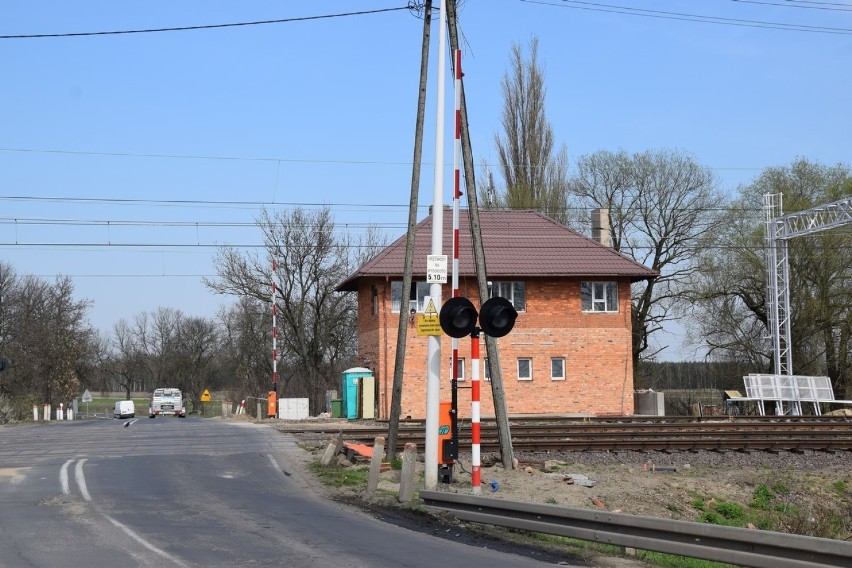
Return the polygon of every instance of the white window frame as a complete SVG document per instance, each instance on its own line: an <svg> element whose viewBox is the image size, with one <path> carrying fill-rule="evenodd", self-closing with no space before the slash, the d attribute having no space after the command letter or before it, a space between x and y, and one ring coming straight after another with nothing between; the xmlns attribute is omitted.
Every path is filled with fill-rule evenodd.
<svg viewBox="0 0 852 568"><path fill-rule="evenodd" d="M551 357L551 380L556 381L564 381L566 378L566 372L565 357ZM554 371L554 362L558 361L561 363L561 376L556 376L553 371Z"/></svg>
<svg viewBox="0 0 852 568"><path fill-rule="evenodd" d="M423 313L425 308L424 298L429 295L430 284L424 281L412 282L412 289L417 299L411 299L411 292L409 292L409 297L408 312L410 313L412 309L417 313ZM395 303L393 288L399 287L401 296L402 281L391 281L391 313L400 313L400 306ZM398 303L402 304L402 300Z"/></svg>
<svg viewBox="0 0 852 568"><path fill-rule="evenodd" d="M581 303L582 311L588 313L616 313L619 311L618 302L618 281L583 281L581 284Z"/></svg>
<svg viewBox="0 0 852 568"><path fill-rule="evenodd" d="M459 382L465 381L466 375L466 358L462 357L458 357L459 375L457 378ZM452 361L452 357L450 357L448 363L449 374L449 378L452 379L453 377Z"/></svg>
<svg viewBox="0 0 852 568"><path fill-rule="evenodd" d="M495 281L490 283L489 297L502 297L510 301L518 312L526 312L526 290L524 281ZM521 295L523 301L521 304Z"/></svg>
<svg viewBox="0 0 852 568"><path fill-rule="evenodd" d="M519 381L533 381L533 359L530 357L519 357L517 360L517 376ZM521 376L521 362L526 360L529 364L529 376Z"/></svg>

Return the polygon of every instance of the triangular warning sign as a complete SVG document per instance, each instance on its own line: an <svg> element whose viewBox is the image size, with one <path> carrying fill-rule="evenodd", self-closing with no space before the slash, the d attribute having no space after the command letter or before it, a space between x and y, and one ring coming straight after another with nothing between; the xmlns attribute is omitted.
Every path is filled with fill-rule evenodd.
<svg viewBox="0 0 852 568"><path fill-rule="evenodd" d="M432 316L437 315L437 310L436 310L434 302L432 298L429 298L425 309L424 312L425 315Z"/></svg>
<svg viewBox="0 0 852 568"><path fill-rule="evenodd" d="M203 402L207 402L211 401L211 395L209 391L210 390L205 389L201 396L201 401Z"/></svg>

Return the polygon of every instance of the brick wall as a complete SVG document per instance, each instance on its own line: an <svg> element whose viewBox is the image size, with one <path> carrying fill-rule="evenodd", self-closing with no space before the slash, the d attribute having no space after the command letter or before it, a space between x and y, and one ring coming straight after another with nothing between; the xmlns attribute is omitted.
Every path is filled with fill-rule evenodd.
<svg viewBox="0 0 852 568"><path fill-rule="evenodd" d="M615 313L584 313L581 308L580 279L526 280L526 310L520 313L512 333L498 340L507 411L510 415L537 414L626 415L633 414L633 374L631 353L630 306L630 284L628 280L619 281L619 311ZM374 370L379 390L379 418L388 419L396 351L399 314L391 312L391 284L383 279L364 279L359 285L359 363ZM427 338L417 336L415 317L410 319L407 336L404 380L402 393L401 417L420 418L425 416ZM459 342L459 357L465 359L465 380L459 382L459 413L462 418L470 417L471 338L461 338ZM441 400L450 400L450 378L451 338L441 335ZM494 414L490 382L484 380L485 372L480 370L482 411L484 418ZM532 362L532 380L518 380L518 358L530 358ZM564 358L564 380L551 379L551 358ZM478 293L461 283L460 295L469 297L478 308ZM378 309L375 315L372 310L374 285L377 293ZM485 340L482 336L480 354L486 358ZM449 287L444 287L445 301L449 296Z"/></svg>

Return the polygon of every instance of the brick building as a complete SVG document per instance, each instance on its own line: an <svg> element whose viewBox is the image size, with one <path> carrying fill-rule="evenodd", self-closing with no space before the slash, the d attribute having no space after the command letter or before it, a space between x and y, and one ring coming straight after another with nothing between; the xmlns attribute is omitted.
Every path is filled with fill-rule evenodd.
<svg viewBox="0 0 852 568"><path fill-rule="evenodd" d="M490 294L510 299L519 314L512 333L498 340L507 411L510 415L533 414L629 415L633 413L633 375L631 351L630 283L656 276L655 272L600 243L578 233L535 211L483 211L480 216ZM372 369L376 379L378 418L389 418L400 313L409 320L400 416L426 417L427 337L418 336L415 319L424 310L423 297L430 293L426 278L426 256L431 253L431 215L416 225L412 286L405 303L401 287L407 237L401 237L339 285L337 291L358 293L359 364ZM467 211L460 212L459 295L470 298L478 310L479 304ZM459 413L462 418L470 416L470 338L459 339ZM450 400L451 338L441 335L441 400ZM480 365L482 416L493 416L494 411L483 337ZM452 258L452 210L444 208L442 253ZM452 295L449 283L441 291L444 302Z"/></svg>

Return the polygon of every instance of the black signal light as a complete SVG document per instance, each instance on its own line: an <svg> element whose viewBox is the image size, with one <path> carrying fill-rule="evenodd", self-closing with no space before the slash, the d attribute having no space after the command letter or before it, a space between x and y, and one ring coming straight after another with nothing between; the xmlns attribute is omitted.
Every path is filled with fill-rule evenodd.
<svg viewBox="0 0 852 568"><path fill-rule="evenodd" d="M496 338L502 337L508 334L512 329L518 316L517 312L509 300L502 297L494 297L489 299L482 305L479 317L480 327L485 334Z"/></svg>
<svg viewBox="0 0 852 568"><path fill-rule="evenodd" d="M461 297L455 297L448 300L442 307L439 316L439 320L442 330L451 337L456 338L461 338L470 335L476 326L477 316L476 310L471 302L467 298Z"/></svg>

